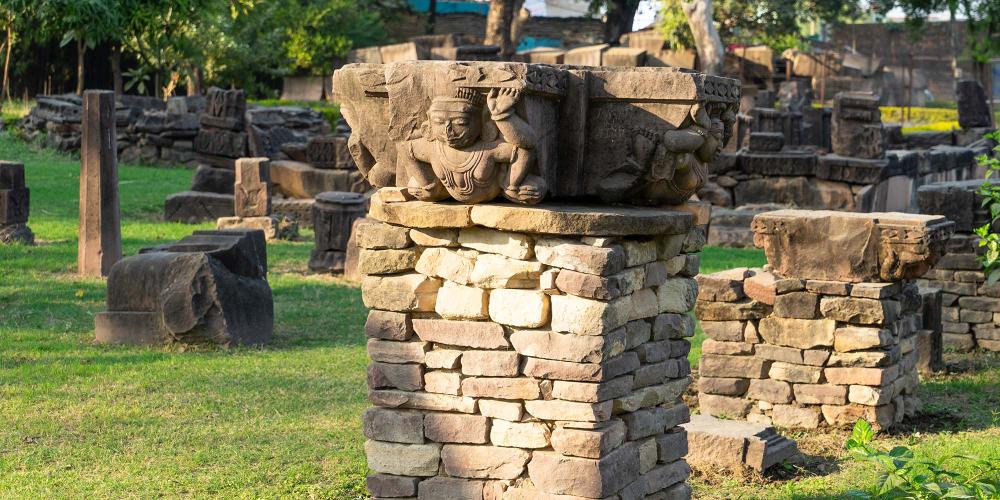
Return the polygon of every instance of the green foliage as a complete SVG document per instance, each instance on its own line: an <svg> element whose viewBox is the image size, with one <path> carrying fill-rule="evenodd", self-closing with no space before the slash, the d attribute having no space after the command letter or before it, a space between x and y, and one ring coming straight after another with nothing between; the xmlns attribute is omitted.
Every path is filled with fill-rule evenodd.
<svg viewBox="0 0 1000 500"><path fill-rule="evenodd" d="M905 123L912 124L926 124L950 121L957 121L958 115L956 109L921 107L910 107L908 110L908 119ZM888 122L895 122L902 123L907 113L907 108L896 106L880 106L882 120Z"/></svg>
<svg viewBox="0 0 1000 500"><path fill-rule="evenodd" d="M982 206L987 209L990 215L990 222L975 229L975 233L980 237L979 246L987 249L978 258L982 264L988 285L994 285L1000 278L1000 236L993 229L994 224L1000 217L1000 184L995 184L989 180L996 172L1000 171L1000 154L996 154L991 158L984 154L977 158L979 165L986 168L986 179L977 192L983 198ZM1000 131L995 131L985 135L995 141L1000 143ZM1000 153L1000 144L994 148L994 153Z"/></svg>
<svg viewBox="0 0 1000 500"><path fill-rule="evenodd" d="M854 498L946 499L995 499L1000 491L1000 460L981 459L963 455L951 455L938 459L918 459L911 448L904 446L893 447L889 452L883 452L871 444L875 433L867 421L859 419L854 426L851 437L846 443L847 450L857 459L874 463L880 470L879 479L876 486L866 491L852 491L850 495ZM958 470L951 465L957 462L963 462L972 469L967 473Z"/></svg>
<svg viewBox="0 0 1000 500"><path fill-rule="evenodd" d="M336 127L337 122L340 116L339 105L329 101L305 101L293 100L271 99L257 99L250 102L263 106L296 106L309 108L321 114L330 124L332 128Z"/></svg>

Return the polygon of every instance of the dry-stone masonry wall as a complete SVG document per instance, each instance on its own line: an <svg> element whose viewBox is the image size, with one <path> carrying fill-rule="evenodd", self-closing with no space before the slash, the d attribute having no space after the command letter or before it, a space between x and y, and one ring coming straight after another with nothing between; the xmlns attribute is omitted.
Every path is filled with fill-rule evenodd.
<svg viewBox="0 0 1000 500"><path fill-rule="evenodd" d="M699 291L696 314L708 339L703 344L700 364L699 403L702 413L794 428L850 425L862 417L885 429L920 408L914 392L918 383L918 337L933 334L923 330L922 297L913 279L923 274L940 255L952 224L942 217L900 214L859 214L816 211L783 210L761 214L754 219L755 242L764 248L770 265L764 269L739 268L698 277Z"/></svg>
<svg viewBox="0 0 1000 500"><path fill-rule="evenodd" d="M526 207L503 204L469 205L407 201L399 188L384 188L372 198L369 216L376 221L359 223L356 234L365 305L371 309L365 328L371 360L368 369L369 398L373 405L362 417L368 466L376 473L368 477L368 489L375 498L400 497L474 499L589 499L689 498L686 433L678 426L690 418L681 396L690 383L688 355L694 324L690 314L697 295L698 252L704 243L708 212L693 203L672 210L548 205Z"/></svg>
<svg viewBox="0 0 1000 500"><path fill-rule="evenodd" d="M1000 352L1000 285L987 285L981 262L977 259L977 251L983 250L978 245L979 238L973 233L974 229L989 222L989 213L982 205L982 199L976 192L983 180L937 183L921 187L917 194L921 213L943 215L955 223L955 232L948 241L945 254L935 266L924 275L920 285L942 289L941 313L944 346L965 351L977 348Z"/></svg>

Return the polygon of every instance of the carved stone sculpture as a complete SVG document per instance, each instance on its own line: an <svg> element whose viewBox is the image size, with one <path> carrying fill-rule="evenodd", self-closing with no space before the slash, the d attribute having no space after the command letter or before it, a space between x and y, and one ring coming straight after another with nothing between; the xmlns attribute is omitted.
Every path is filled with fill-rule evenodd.
<svg viewBox="0 0 1000 500"><path fill-rule="evenodd" d="M359 169L374 187L404 187L409 195L425 201L452 199L473 205L502 197L517 203L532 204L545 199L599 199L605 202L649 205L678 204L692 196L707 180L706 168L732 133L740 96L739 81L672 68L614 68L491 62L410 61L391 64L349 64L334 73L336 98L353 132L348 146Z"/></svg>
<svg viewBox="0 0 1000 500"><path fill-rule="evenodd" d="M34 241L34 235L27 225L29 214L30 191L25 185L24 165L20 163L0 161L0 244L17 242L31 245Z"/></svg>

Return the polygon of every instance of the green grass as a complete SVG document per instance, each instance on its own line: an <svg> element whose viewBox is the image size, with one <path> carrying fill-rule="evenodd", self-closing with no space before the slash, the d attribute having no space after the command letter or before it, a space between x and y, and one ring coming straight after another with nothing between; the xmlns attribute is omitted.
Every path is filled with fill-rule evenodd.
<svg viewBox="0 0 1000 500"><path fill-rule="evenodd" d="M266 348L146 348L94 345L93 315L104 308L104 282L75 276L79 164L73 158L32 148L0 135L0 158L25 162L32 195L31 225L40 243L33 247L0 247L0 498L225 497L356 498L362 496L366 470L359 419L365 407L364 309L357 288L335 279L307 274L308 232L302 241L270 243L268 250L276 318L275 342ZM932 412L926 422L898 435L878 438L880 446L915 440L918 453L962 452L997 457L1000 435L990 412L1000 408L1000 362L992 356L966 372L933 379L920 389ZM699 497L761 498L834 498L874 480L870 469L843 459L842 435L795 434L810 459L804 467L765 477L732 478L699 473L692 482ZM123 237L126 256L145 246L176 239L208 224L194 226L161 221L164 195L187 188L192 171L124 165L120 169ZM765 263L761 251L707 248L700 257L705 272Z"/></svg>

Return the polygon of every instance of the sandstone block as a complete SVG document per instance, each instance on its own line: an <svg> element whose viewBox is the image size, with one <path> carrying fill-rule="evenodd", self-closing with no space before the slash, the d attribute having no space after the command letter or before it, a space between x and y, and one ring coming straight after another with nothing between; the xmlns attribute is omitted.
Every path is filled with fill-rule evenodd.
<svg viewBox="0 0 1000 500"><path fill-rule="evenodd" d="M681 314L665 313L657 316L653 322L652 327L652 340L679 339L693 336L695 331L694 318L687 313Z"/></svg>
<svg viewBox="0 0 1000 500"><path fill-rule="evenodd" d="M366 276L362 284L362 296L365 306L371 309L381 309L395 311L432 311L436 300L437 291L441 285L441 281L418 274L406 274L395 276Z"/></svg>
<svg viewBox="0 0 1000 500"><path fill-rule="evenodd" d="M459 499L469 499L484 500L484 489L486 482L482 480L472 480L439 476L419 482L419 493L416 500Z"/></svg>
<svg viewBox="0 0 1000 500"><path fill-rule="evenodd" d="M371 222L363 222L356 225L355 230L355 238L358 246L364 249L403 249L409 247L412 243L408 234L409 230L407 228L386 224Z"/></svg>
<svg viewBox="0 0 1000 500"><path fill-rule="evenodd" d="M776 281L778 281L772 273L760 271L755 271L754 275L746 279L743 283L744 294L753 300L769 305L773 305L777 294L777 288Z"/></svg>
<svg viewBox="0 0 1000 500"><path fill-rule="evenodd" d="M625 325L628 321L631 311L631 297L623 297L607 302L583 298L570 295L551 296L552 318L551 328L555 331L573 333L581 335L600 335Z"/></svg>
<svg viewBox="0 0 1000 500"><path fill-rule="evenodd" d="M590 207L550 204L543 207L529 207L517 205L490 204L473 206L472 219L476 224L497 229L521 232L553 234L577 234L593 236L644 235L679 234L687 231L693 220L693 215L677 210L619 207L602 207L596 210Z"/></svg>
<svg viewBox="0 0 1000 500"><path fill-rule="evenodd" d="M482 320L489 319L488 308L490 293L486 290L479 288L460 285L447 281L438 291L434 309L443 319L464 320Z"/></svg>
<svg viewBox="0 0 1000 500"><path fill-rule="evenodd" d="M775 298L773 311L775 316L786 318L815 319L819 316L819 295L808 292L790 292L790 293L779 295Z"/></svg>
<svg viewBox="0 0 1000 500"><path fill-rule="evenodd" d="M504 232L492 229L477 227L470 227L459 230L458 242L461 246L474 249L483 252L503 255L515 259L529 259L534 255L531 238L524 234Z"/></svg>
<svg viewBox="0 0 1000 500"><path fill-rule="evenodd" d="M400 364L373 362L368 365L367 372L368 387L373 389L394 388L406 391L416 391L423 388L423 366L416 364Z"/></svg>
<svg viewBox="0 0 1000 500"><path fill-rule="evenodd" d="M894 322L899 314L900 307L898 302L891 300L880 300L850 297L826 297L821 300L820 308L824 317L853 324L878 325Z"/></svg>
<svg viewBox="0 0 1000 500"><path fill-rule="evenodd" d="M500 419L508 421L520 421L523 415L523 405L519 402L485 399L480 399L478 402L480 412L483 416L494 419Z"/></svg>
<svg viewBox="0 0 1000 500"><path fill-rule="evenodd" d="M534 249L537 261L550 266L594 275L607 276L620 272L624 270L626 261L624 249L618 245L607 247L596 247L580 243L574 240L555 238L540 238L536 243Z"/></svg>
<svg viewBox="0 0 1000 500"><path fill-rule="evenodd" d="M899 283L854 283L851 288L850 296L875 299L884 299L893 297L900 292L901 288Z"/></svg>
<svg viewBox="0 0 1000 500"><path fill-rule="evenodd" d="M891 367L885 368L865 368L861 367L843 368L824 368L824 375L827 381L832 384L843 385L858 385L881 386L891 383L898 376L898 365L892 365Z"/></svg>
<svg viewBox="0 0 1000 500"><path fill-rule="evenodd" d="M683 378L669 381L662 384L638 389L626 396L613 400L615 413L633 412L643 408L647 408L677 401L690 385L691 379L686 376Z"/></svg>
<svg viewBox="0 0 1000 500"><path fill-rule="evenodd" d="M564 455L597 459L608 454L624 442L626 429L624 423L619 420L613 420L601 428L591 430L585 429L576 429L564 427L558 427L551 432L551 445L555 451Z"/></svg>
<svg viewBox="0 0 1000 500"><path fill-rule="evenodd" d="M624 396L631 392L633 385L633 376L622 376L605 382L593 383L557 380L552 383L552 397L561 400L596 403L605 401Z"/></svg>
<svg viewBox="0 0 1000 500"><path fill-rule="evenodd" d="M682 483L690 476L691 469L685 461L679 460L674 462L657 467L644 476L644 481L646 485L646 491L647 495L655 495L661 493L666 498L686 498L690 496L690 487Z"/></svg>
<svg viewBox="0 0 1000 500"><path fill-rule="evenodd" d="M538 380L527 378L498 378L472 377L462 380L462 394L471 397L481 397L512 400L527 400L539 398L541 394Z"/></svg>
<svg viewBox="0 0 1000 500"><path fill-rule="evenodd" d="M455 369L460 367L460 362L462 351L458 350L437 348L424 354L424 362L427 368L438 369Z"/></svg>
<svg viewBox="0 0 1000 500"><path fill-rule="evenodd" d="M848 399L850 402L867 406L879 406L888 404L892 401L893 391L889 388L872 387L861 385L851 385L848 394Z"/></svg>
<svg viewBox="0 0 1000 500"><path fill-rule="evenodd" d="M366 486L369 493L375 497L384 498L389 498L412 497L416 495L420 478L405 476L399 476L377 473L366 476Z"/></svg>
<svg viewBox="0 0 1000 500"><path fill-rule="evenodd" d="M632 267L646 264L657 260L657 242L654 240L627 240L622 242L625 253L626 261L626 267Z"/></svg>
<svg viewBox="0 0 1000 500"><path fill-rule="evenodd" d="M744 298L744 281L750 274L750 270L746 268L737 268L715 273L698 275L696 279L698 286L698 300L727 302L735 302Z"/></svg>
<svg viewBox="0 0 1000 500"><path fill-rule="evenodd" d="M640 466L639 470L640 474L644 474L656 466L658 458L658 452L655 438L649 438L637 443L639 450L640 462Z"/></svg>
<svg viewBox="0 0 1000 500"><path fill-rule="evenodd" d="M428 342L481 349L504 349L509 348L509 344L500 325L489 322L439 320L434 319L418 319L412 321L414 331L421 340Z"/></svg>
<svg viewBox="0 0 1000 500"><path fill-rule="evenodd" d="M532 449L545 448L549 446L550 431L546 424L538 422L514 422L498 419L493 419L490 431L490 440L494 445L499 446Z"/></svg>
<svg viewBox="0 0 1000 500"><path fill-rule="evenodd" d="M490 431L490 420L483 416L442 413L429 413L424 418L423 428L427 439L439 443L453 443L484 444L488 442Z"/></svg>
<svg viewBox="0 0 1000 500"><path fill-rule="evenodd" d="M836 351L844 352L855 351L884 347L890 345L894 339L892 332L888 329L873 327L867 327L845 326L836 329L834 333L835 337L834 342L834 347Z"/></svg>
<svg viewBox="0 0 1000 500"><path fill-rule="evenodd" d="M424 438L423 413L416 411L374 407L366 409L362 416L362 428L364 436L374 440L401 443L424 444Z"/></svg>
<svg viewBox="0 0 1000 500"><path fill-rule="evenodd" d="M513 377L518 375L520 362L520 356L515 351L485 351L469 350L462 354L462 374L469 376L502 377Z"/></svg>
<svg viewBox="0 0 1000 500"><path fill-rule="evenodd" d="M759 359L751 356L727 356L706 354L702 356L700 364L700 375L710 377L735 378L765 378L771 365L771 361Z"/></svg>
<svg viewBox="0 0 1000 500"><path fill-rule="evenodd" d="M679 428L667 429L665 433L656 437L658 452L658 461L662 463L670 463L683 458L687 455L689 450L688 441L688 432L682 427Z"/></svg>
<svg viewBox="0 0 1000 500"><path fill-rule="evenodd" d="M457 246L458 233L458 229L450 228L426 228L420 229L414 228L409 230L409 238L417 245L427 247L446 247Z"/></svg>
<svg viewBox="0 0 1000 500"><path fill-rule="evenodd" d="M763 303L751 300L732 303L697 301L695 309L695 314L698 319L702 321L742 321L762 318L770 312L770 307Z"/></svg>
<svg viewBox="0 0 1000 500"><path fill-rule="evenodd" d="M599 460L565 456L557 452L539 451L534 453L528 468L529 476L537 488L549 494L562 495L574 495L589 498L602 498L612 496L623 487L639 477L639 450L634 444L625 444Z"/></svg>
<svg viewBox="0 0 1000 500"><path fill-rule="evenodd" d="M702 330L709 338L716 341L733 342L742 342L744 339L744 322L740 321L708 321L702 320L700 324Z"/></svg>
<svg viewBox="0 0 1000 500"><path fill-rule="evenodd" d="M609 380L633 371L640 366L638 356L633 352L628 352L611 360L601 363L581 363L533 358L526 358L522 370L525 375L538 378L587 382L599 382Z"/></svg>
<svg viewBox="0 0 1000 500"><path fill-rule="evenodd" d="M801 407L790 405L775 405L772 411L772 421L775 426L789 428L803 428L812 429L817 428L822 420L820 410L814 407Z"/></svg>
<svg viewBox="0 0 1000 500"><path fill-rule="evenodd" d="M714 416L741 419L745 418L753 402L747 399L699 393L698 398L700 409L702 413Z"/></svg>
<svg viewBox="0 0 1000 500"><path fill-rule="evenodd" d="M785 404L792 402L792 388L790 384L781 380L755 379L750 381L746 397L753 400L764 401L775 404ZM772 374L775 369L775 365L780 365L776 362L771 369Z"/></svg>
<svg viewBox="0 0 1000 500"><path fill-rule="evenodd" d="M706 339L702 344L702 352L709 354L732 355L751 355L754 351L754 344L750 344L743 342L726 342L710 339Z"/></svg>
<svg viewBox="0 0 1000 500"><path fill-rule="evenodd" d="M436 370L424 373L424 391L431 393L457 395L461 395L461 383L462 377L458 372Z"/></svg>
<svg viewBox="0 0 1000 500"><path fill-rule="evenodd" d="M545 293L533 290L497 289L490 292L489 311L490 318L495 322L516 327L535 328L544 326L549 322L550 312L549 296Z"/></svg>
<svg viewBox="0 0 1000 500"><path fill-rule="evenodd" d="M423 275L441 278L463 285L469 284L475 261L477 252L470 250L454 250L438 247L424 249L415 266L416 271Z"/></svg>
<svg viewBox="0 0 1000 500"><path fill-rule="evenodd" d="M382 200L381 193L377 193L371 200L369 212L369 217L392 224L414 228L456 228L469 227L473 225L471 217L472 205L465 205L435 202L411 201L392 203L387 203Z"/></svg>
<svg viewBox="0 0 1000 500"><path fill-rule="evenodd" d="M476 400L470 397L462 397L450 395L392 390L369 390L368 398L371 403L377 406L396 408L408 408L441 411L451 411L463 413L474 413L476 406Z"/></svg>
<svg viewBox="0 0 1000 500"><path fill-rule="evenodd" d="M655 317L659 312L659 304L657 294L651 289L643 289L637 291L630 296L632 308L629 317L629 321Z"/></svg>
<svg viewBox="0 0 1000 500"><path fill-rule="evenodd" d="M892 404L874 407L859 405L845 405L841 406L825 405L821 407L823 418L830 426L837 427L843 427L852 426L858 420L863 418L870 422L874 428L879 429L889 427L894 423L896 411Z"/></svg>
<svg viewBox="0 0 1000 500"><path fill-rule="evenodd" d="M818 347L828 347L833 345L836 322L830 319L815 320L769 317L760 320L758 331L767 343L776 345L806 349L810 349Z"/></svg>
<svg viewBox="0 0 1000 500"><path fill-rule="evenodd" d="M368 440L365 444L365 451L369 467L378 473L406 476L412 476L429 477L437 474L441 455L441 445L436 443L420 444L402 444Z"/></svg>
<svg viewBox="0 0 1000 500"><path fill-rule="evenodd" d="M665 281L657 290L657 294L659 305L659 312L664 313L686 313L690 311L694 308L698 294L698 285L696 281L689 278L672 278Z"/></svg>
<svg viewBox="0 0 1000 500"><path fill-rule="evenodd" d="M644 276L644 269L630 270L608 276L600 276L562 269L556 277L555 286L564 293L581 297L603 300L611 300L630 293L641 287Z"/></svg>
<svg viewBox="0 0 1000 500"><path fill-rule="evenodd" d="M839 405L847 403L847 386L824 384L793 384L793 390L797 403L806 404Z"/></svg>
<svg viewBox="0 0 1000 500"><path fill-rule="evenodd" d="M392 274L405 272L413 269L419 256L419 251L415 248L397 250L393 249L377 250L361 249L358 258L358 272L367 275Z"/></svg>
<svg viewBox="0 0 1000 500"><path fill-rule="evenodd" d="M482 254L476 259L470 279L473 284L478 287L491 289L496 288L535 288L539 286L539 282L544 266L539 262L510 259L500 255L490 254Z"/></svg>
<svg viewBox="0 0 1000 500"><path fill-rule="evenodd" d="M446 444L441 448L440 455L443 466L448 475L458 477L484 479L515 479L523 473L525 465L531 456L530 452L515 448L454 444Z"/></svg>
<svg viewBox="0 0 1000 500"><path fill-rule="evenodd" d="M376 339L369 339L367 343L367 351L369 356L373 361L391 363L423 363L425 358L425 354L430 348L429 344L422 342L404 342L388 341Z"/></svg>
<svg viewBox="0 0 1000 500"><path fill-rule="evenodd" d="M701 376L698 381L698 386L699 392L715 395L732 396L743 396L747 391L750 385L750 380L745 378L724 378Z"/></svg>
<svg viewBox="0 0 1000 500"><path fill-rule="evenodd" d="M543 420L557 420L591 422L602 422L610 419L613 406L611 400L599 403L589 403L555 400L530 400L525 402L525 410L534 417Z"/></svg>
<svg viewBox="0 0 1000 500"><path fill-rule="evenodd" d="M774 362L771 366L769 373L769 377L776 380L780 380L790 382L810 384L816 384L822 379L823 373L823 367L800 365L782 362Z"/></svg>
<svg viewBox="0 0 1000 500"><path fill-rule="evenodd" d="M369 312L365 327L365 333L367 337L389 340L402 341L409 340L413 334L412 325L409 314L399 312L375 310L374 309Z"/></svg>
<svg viewBox="0 0 1000 500"><path fill-rule="evenodd" d="M634 321L631 321L625 325L626 341L626 349L633 349L642 344L651 340L652 336L652 326L649 321L643 320L638 320Z"/></svg>
<svg viewBox="0 0 1000 500"><path fill-rule="evenodd" d="M806 280L805 285L806 290L823 295L829 295L846 296L850 294L853 284L851 283L841 281L819 280L809 279L811 280Z"/></svg>
<svg viewBox="0 0 1000 500"><path fill-rule="evenodd" d="M510 335L510 341L517 352L525 356L583 363L596 363L610 359L624 352L626 345L626 331L623 327L604 335L584 335L566 334L543 330L519 330Z"/></svg>

